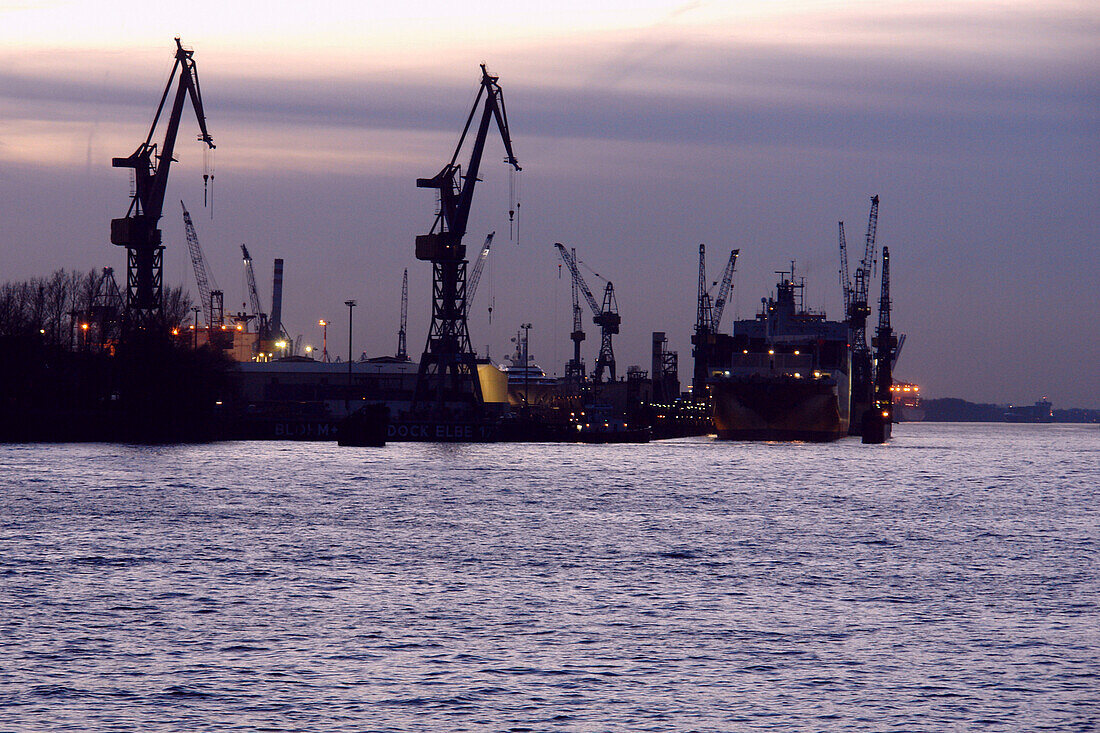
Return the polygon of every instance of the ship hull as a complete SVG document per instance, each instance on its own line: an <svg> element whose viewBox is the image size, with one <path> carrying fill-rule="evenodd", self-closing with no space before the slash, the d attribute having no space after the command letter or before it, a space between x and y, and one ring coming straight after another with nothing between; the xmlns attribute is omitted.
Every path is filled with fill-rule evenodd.
<svg viewBox="0 0 1100 733"><path fill-rule="evenodd" d="M848 420L833 379L756 378L716 380L710 383L713 406L713 418L718 438L724 440L832 442L848 434Z"/></svg>

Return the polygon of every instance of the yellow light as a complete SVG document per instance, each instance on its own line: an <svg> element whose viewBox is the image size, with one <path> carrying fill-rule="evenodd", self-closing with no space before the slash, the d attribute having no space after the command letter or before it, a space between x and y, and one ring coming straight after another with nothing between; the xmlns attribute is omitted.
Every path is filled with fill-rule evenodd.
<svg viewBox="0 0 1100 733"><path fill-rule="evenodd" d="M749 353L748 350L743 350L743 354L747 354Z"/></svg>
<svg viewBox="0 0 1100 733"><path fill-rule="evenodd" d="M793 351L794 355L799 355L800 353L800 351L798 350Z"/></svg>
<svg viewBox="0 0 1100 733"><path fill-rule="evenodd" d="M794 375L795 378L800 378L801 376L799 372L795 372Z"/></svg>
<svg viewBox="0 0 1100 733"><path fill-rule="evenodd" d="M774 355L774 350L769 350L769 355Z"/></svg>
<svg viewBox="0 0 1100 733"><path fill-rule="evenodd" d="M323 319L318 321L318 325L322 327L326 326L327 324L327 322Z"/></svg>
<svg viewBox="0 0 1100 733"><path fill-rule="evenodd" d="M179 330L176 328L175 327L172 331L172 335L177 335L179 334ZM85 330L87 327L88 326L84 326Z"/></svg>
<svg viewBox="0 0 1100 733"><path fill-rule="evenodd" d="M238 323L237 330L239 331L243 331L243 325L239 324Z"/></svg>
<svg viewBox="0 0 1100 733"><path fill-rule="evenodd" d="M889 412L885 410L882 413L882 417L885 417L883 418L889 417Z"/></svg>
<svg viewBox="0 0 1100 733"><path fill-rule="evenodd" d="M275 342L275 346L280 349L282 349L286 347L286 342L282 340Z"/></svg>
<svg viewBox="0 0 1100 733"><path fill-rule="evenodd" d="M224 331L227 330L227 329L225 325L222 325L220 329Z"/></svg>
<svg viewBox="0 0 1100 733"><path fill-rule="evenodd" d="M81 323L81 329L87 331L89 328L89 324L85 323L83 323L82 325Z"/></svg>
<svg viewBox="0 0 1100 733"><path fill-rule="evenodd" d="M312 352L313 348L312 346L307 346L306 345L305 350L307 354Z"/></svg>

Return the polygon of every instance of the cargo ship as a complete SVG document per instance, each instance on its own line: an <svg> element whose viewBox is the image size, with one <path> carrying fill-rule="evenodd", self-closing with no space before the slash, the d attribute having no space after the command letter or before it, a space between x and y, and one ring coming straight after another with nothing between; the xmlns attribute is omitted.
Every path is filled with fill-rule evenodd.
<svg viewBox="0 0 1100 733"><path fill-rule="evenodd" d="M894 422L916 422L923 421L926 415L924 407L922 406L919 386L910 382L895 381L891 387Z"/></svg>
<svg viewBox="0 0 1100 733"><path fill-rule="evenodd" d="M803 305L804 280L796 279L793 262L791 270L781 272L774 297L762 300L762 308L755 318L734 322L731 353L727 362L710 364L706 386L713 411L713 420L719 439L829 442L848 434L850 416L851 362L848 323L826 320L825 314L806 310Z"/></svg>

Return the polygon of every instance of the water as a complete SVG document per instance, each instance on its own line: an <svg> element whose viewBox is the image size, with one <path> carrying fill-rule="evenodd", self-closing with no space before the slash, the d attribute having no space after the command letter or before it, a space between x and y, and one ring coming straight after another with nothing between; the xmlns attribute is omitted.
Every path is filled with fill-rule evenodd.
<svg viewBox="0 0 1100 733"><path fill-rule="evenodd" d="M320 443L246 443L158 448L105 445L0 446L0 730L534 731L949 730L1094 730L1100 720L1100 488L1100 433L1095 426L905 424L889 445L722 444L697 438L635 446L393 444L381 450Z"/></svg>

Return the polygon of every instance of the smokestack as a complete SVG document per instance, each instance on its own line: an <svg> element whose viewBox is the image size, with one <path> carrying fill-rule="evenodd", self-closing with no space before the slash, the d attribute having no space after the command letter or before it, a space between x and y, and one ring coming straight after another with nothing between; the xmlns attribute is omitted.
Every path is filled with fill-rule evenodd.
<svg viewBox="0 0 1100 733"><path fill-rule="evenodd" d="M280 258L276 258L274 262L272 306L272 310L269 328L273 338L277 338L282 333L281 314L284 265L284 261Z"/></svg>

